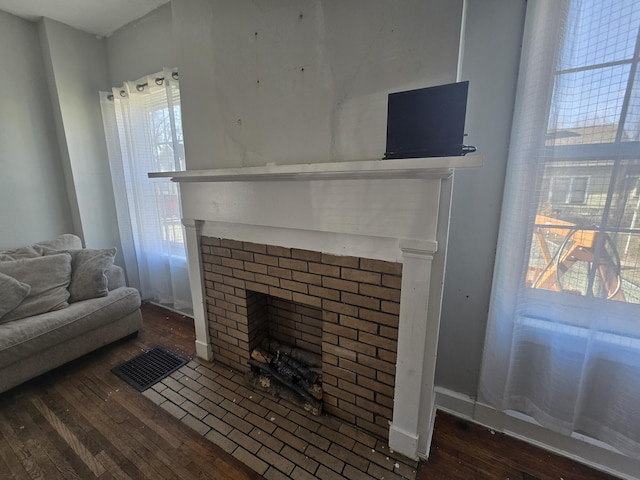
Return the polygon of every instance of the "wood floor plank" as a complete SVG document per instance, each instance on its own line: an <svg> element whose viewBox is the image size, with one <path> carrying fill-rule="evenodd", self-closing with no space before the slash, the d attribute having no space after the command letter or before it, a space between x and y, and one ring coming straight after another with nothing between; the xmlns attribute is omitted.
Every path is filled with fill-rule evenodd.
<svg viewBox="0 0 640 480"><path fill-rule="evenodd" d="M27 480L29 477L18 458L13 451L8 442L0 432L0 458L2 461L3 467L2 472L7 478L21 480ZM0 422L3 422L2 417L0 417Z"/></svg>
<svg viewBox="0 0 640 480"><path fill-rule="evenodd" d="M19 438L9 418L0 412L0 432L4 437L26 473L27 473L28 477L34 480L46 480L45 476L33 455Z"/></svg>
<svg viewBox="0 0 640 480"><path fill-rule="evenodd" d="M612 476L577 463L567 458L556 455L524 442L438 410L435 425L430 456L427 462L421 462L418 471L417 480L466 480L471 478L479 480L507 479L542 480L574 479L579 480L616 480Z"/></svg>
<svg viewBox="0 0 640 480"><path fill-rule="evenodd" d="M52 434L53 431L48 422L40 413L31 402L25 402L22 406L21 410L17 412L21 422L30 433L32 440L36 438L43 451L49 458L59 472L62 478L73 480L81 480L88 478L86 471L76 472L76 466L70 463L60 447L65 443L57 440Z"/></svg>

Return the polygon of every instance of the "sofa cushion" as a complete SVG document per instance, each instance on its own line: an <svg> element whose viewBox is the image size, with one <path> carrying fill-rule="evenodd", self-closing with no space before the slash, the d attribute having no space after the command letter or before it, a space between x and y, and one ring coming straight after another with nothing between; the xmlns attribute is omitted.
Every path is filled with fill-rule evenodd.
<svg viewBox="0 0 640 480"><path fill-rule="evenodd" d="M68 289L70 293L69 302L75 302L92 298L107 296L108 292L108 279L105 272L113 263L116 252L116 248L111 248L107 249L92 249L66 250L72 256L72 271L71 280Z"/></svg>
<svg viewBox="0 0 640 480"><path fill-rule="evenodd" d="M3 316L18 306L29 294L31 290L30 285L20 282L14 278L1 272L0 274L0 321Z"/></svg>
<svg viewBox="0 0 640 480"><path fill-rule="evenodd" d="M72 338L80 337L93 330L122 318L139 309L141 303L139 293L135 288L123 287L110 292L108 296L72 303L67 308L0 324L0 365L10 365L23 359L57 345L62 344Z"/></svg>
<svg viewBox="0 0 640 480"><path fill-rule="evenodd" d="M63 234L50 240L43 241L30 245L10 250L0 251L0 261L5 261L16 260L24 258L31 258L41 256L47 251L55 250L78 249L82 248L82 244L81 240L78 236L71 234Z"/></svg>
<svg viewBox="0 0 640 480"><path fill-rule="evenodd" d="M15 308L1 318L0 322L6 322L64 308L68 306L69 293L67 288L71 279L71 256L67 253L31 258L26 258L10 261L0 261L0 272L30 286L31 290L28 296Z"/></svg>

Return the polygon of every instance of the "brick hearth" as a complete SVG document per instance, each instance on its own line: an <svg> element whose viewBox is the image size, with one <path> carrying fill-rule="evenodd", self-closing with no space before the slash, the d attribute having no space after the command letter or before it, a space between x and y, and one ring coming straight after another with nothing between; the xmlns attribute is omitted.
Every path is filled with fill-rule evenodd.
<svg viewBox="0 0 640 480"><path fill-rule="evenodd" d="M214 359L241 372L247 370L250 351L267 335L312 351L321 346L325 411L387 440L392 418L398 332L402 264L372 259L326 254L319 252L202 236L201 243L209 331ZM265 327L265 304L280 312L272 327Z"/></svg>

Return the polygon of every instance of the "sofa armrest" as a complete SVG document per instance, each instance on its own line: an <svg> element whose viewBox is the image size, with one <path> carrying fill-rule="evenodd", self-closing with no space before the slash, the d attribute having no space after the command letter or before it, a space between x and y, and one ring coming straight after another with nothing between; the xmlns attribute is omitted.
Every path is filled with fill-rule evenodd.
<svg viewBox="0 0 640 480"><path fill-rule="evenodd" d="M117 288L127 286L124 271L120 266L116 265L111 265L105 272L108 282L108 290L111 291Z"/></svg>

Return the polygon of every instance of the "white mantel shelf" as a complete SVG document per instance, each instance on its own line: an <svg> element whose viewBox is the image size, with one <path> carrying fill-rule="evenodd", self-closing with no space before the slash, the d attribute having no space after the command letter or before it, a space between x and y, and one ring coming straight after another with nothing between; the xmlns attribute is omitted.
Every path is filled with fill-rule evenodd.
<svg viewBox="0 0 640 480"><path fill-rule="evenodd" d="M469 167L481 167L483 163L483 155L469 155L465 156L399 159L387 160L370 160L339 162L283 165L269 164L264 166L165 172L152 172L148 174L149 178L170 178L175 182L243 182L266 181L301 180L367 179L398 178L428 178L449 177L454 169Z"/></svg>

